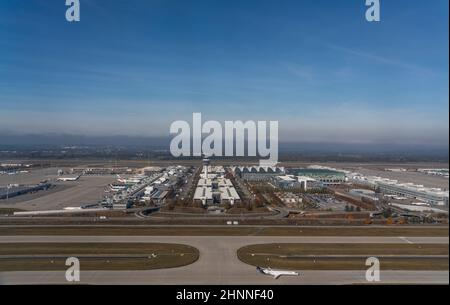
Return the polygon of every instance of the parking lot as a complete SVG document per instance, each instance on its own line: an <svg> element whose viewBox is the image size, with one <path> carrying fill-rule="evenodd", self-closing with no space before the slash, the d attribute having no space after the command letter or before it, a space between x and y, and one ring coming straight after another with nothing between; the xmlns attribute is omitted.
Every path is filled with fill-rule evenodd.
<svg viewBox="0 0 450 305"><path fill-rule="evenodd" d="M349 204L345 201L344 201L337 199L332 195L324 194L304 194L303 197L307 200L311 202L315 203L319 210L320 209L327 210L331 209L333 211L345 211L345 207Z"/></svg>

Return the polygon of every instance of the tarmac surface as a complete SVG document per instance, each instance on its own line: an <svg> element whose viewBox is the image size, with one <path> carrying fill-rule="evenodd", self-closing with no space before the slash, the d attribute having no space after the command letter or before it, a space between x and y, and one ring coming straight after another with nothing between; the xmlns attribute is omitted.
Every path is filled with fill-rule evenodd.
<svg viewBox="0 0 450 305"><path fill-rule="evenodd" d="M61 168L53 167L48 168L36 169L32 169L27 173L19 173L10 175L8 174L0 174L0 185L4 186L10 184L37 184L43 180L47 180L56 179L58 176L58 170ZM68 170L65 167L64 170Z"/></svg>
<svg viewBox="0 0 450 305"><path fill-rule="evenodd" d="M117 179L113 176L81 176L78 181L59 182L55 182L56 185L66 187L59 191L46 193L46 191L41 191L34 194L35 198L29 198L25 195L25 201L18 201L19 197L14 198L13 202L10 203L5 200L0 200L0 208L15 208L23 210L53 210L62 209L66 207L78 207L85 204L91 204L96 203L103 198L105 188L109 183L113 183Z"/></svg>
<svg viewBox="0 0 450 305"><path fill-rule="evenodd" d="M262 275L256 271L255 267L245 264L238 259L236 252L242 246L261 243L390 243L394 244L409 243L434 243L449 244L449 237L336 237L322 236L306 237L246 236L231 237L225 236L78 236L0 236L0 243L59 243L82 242L94 243L105 242L157 242L186 244L196 247L200 252L200 259L193 264L179 268L143 271L83 271L81 265L81 284L177 284L181 285L192 284L212 284L217 285L240 284L264 284L268 285L285 284L358 284L365 283L365 270L357 271L300 271L299 277L282 277L276 280L269 276ZM449 284L449 271L385 271L381 270L381 283L410 284ZM58 271L29 272L6 272L0 273L0 284L65 284L65 272Z"/></svg>

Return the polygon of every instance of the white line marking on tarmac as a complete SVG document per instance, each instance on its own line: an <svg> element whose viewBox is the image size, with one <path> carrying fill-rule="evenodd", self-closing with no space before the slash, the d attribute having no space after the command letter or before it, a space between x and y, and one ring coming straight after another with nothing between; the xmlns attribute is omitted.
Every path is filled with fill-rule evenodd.
<svg viewBox="0 0 450 305"><path fill-rule="evenodd" d="M398 237L409 244L413 244L415 243L411 241L404 237Z"/></svg>

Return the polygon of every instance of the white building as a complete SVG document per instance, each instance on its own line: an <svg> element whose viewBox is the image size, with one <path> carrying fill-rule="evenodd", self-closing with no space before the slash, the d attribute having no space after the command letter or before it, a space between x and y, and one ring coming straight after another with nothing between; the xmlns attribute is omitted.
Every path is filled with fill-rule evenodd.
<svg viewBox="0 0 450 305"><path fill-rule="evenodd" d="M225 170L223 166L213 166L209 165L209 160L205 159L203 162L203 168L201 176L197 184L196 190L194 194L194 202L198 202L205 206L214 204L215 203L226 204L228 203L233 205L241 200L241 199L230 179L224 178Z"/></svg>
<svg viewBox="0 0 450 305"><path fill-rule="evenodd" d="M219 189L220 195L220 199L222 204L231 203L229 204L234 205L236 201L240 201L240 197L234 187L220 187Z"/></svg>
<svg viewBox="0 0 450 305"><path fill-rule="evenodd" d="M252 181L270 181L272 177L283 175L286 173L284 167L280 167L258 166L237 166L232 168L233 173L238 176L245 180Z"/></svg>
<svg viewBox="0 0 450 305"><path fill-rule="evenodd" d="M212 188L210 187L203 187L199 186L198 188L197 186L194 196L194 202L198 202L205 206L205 205L209 205L213 203L213 199Z"/></svg>
<svg viewBox="0 0 450 305"><path fill-rule="evenodd" d="M400 183L396 180L378 177L365 177L356 173L352 178L352 181L357 183L371 186L375 188L379 188L382 193L415 199L417 199L433 205L448 206L449 202L449 192L438 188L433 188L425 187L422 185L416 185L412 183Z"/></svg>

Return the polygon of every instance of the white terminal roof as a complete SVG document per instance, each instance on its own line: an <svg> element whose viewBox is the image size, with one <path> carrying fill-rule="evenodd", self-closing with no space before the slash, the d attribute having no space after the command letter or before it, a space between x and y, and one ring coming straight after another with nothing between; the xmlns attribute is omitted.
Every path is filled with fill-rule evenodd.
<svg viewBox="0 0 450 305"><path fill-rule="evenodd" d="M297 178L299 182L306 181L317 181L317 180L310 177L304 176L297 176Z"/></svg>
<svg viewBox="0 0 450 305"><path fill-rule="evenodd" d="M207 179L212 180L210 179L215 179L218 175L219 174L213 173L208 172ZM203 172L201 173L201 177L203 177L203 180L205 176Z"/></svg>
<svg viewBox="0 0 450 305"><path fill-rule="evenodd" d="M296 178L292 175L281 175L276 177L279 179L287 182L294 182L298 179L294 179Z"/></svg>
<svg viewBox="0 0 450 305"><path fill-rule="evenodd" d="M208 170L215 173L224 173L225 171L224 167L222 166L209 166L209 169Z"/></svg>
<svg viewBox="0 0 450 305"><path fill-rule="evenodd" d="M219 189L221 193L221 199L224 200L232 200L230 199L236 200L240 199L240 198L237 192L234 187L220 187Z"/></svg>
<svg viewBox="0 0 450 305"><path fill-rule="evenodd" d="M219 188L220 187L233 187L233 185L230 179L223 178L219 178L218 181Z"/></svg>
<svg viewBox="0 0 450 305"><path fill-rule="evenodd" d="M201 187L202 186L212 186L212 179L210 179L200 178L198 182L197 186Z"/></svg>
<svg viewBox="0 0 450 305"><path fill-rule="evenodd" d="M208 170L208 172L213 173L224 173L225 171L224 167L222 166L216 166L207 165L203 166L203 171L206 166Z"/></svg>
<svg viewBox="0 0 450 305"><path fill-rule="evenodd" d="M213 198L212 193L212 191L211 187L197 187L194 195L194 199L202 200L205 199L211 199Z"/></svg>

